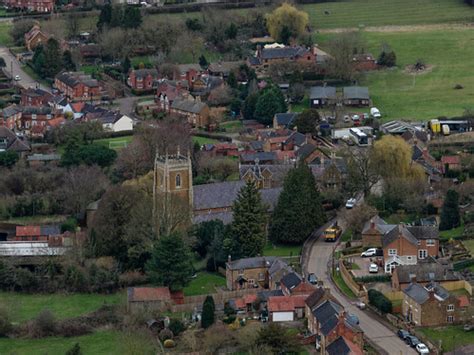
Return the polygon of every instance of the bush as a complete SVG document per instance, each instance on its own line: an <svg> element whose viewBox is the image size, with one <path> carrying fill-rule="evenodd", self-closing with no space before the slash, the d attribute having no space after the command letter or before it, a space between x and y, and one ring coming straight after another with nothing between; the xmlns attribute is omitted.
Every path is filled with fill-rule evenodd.
<svg viewBox="0 0 474 355"><path fill-rule="evenodd" d="M369 299L369 303L375 307L380 311L383 313L391 313L392 311L392 303L380 292L376 290L372 289L368 292Z"/></svg>
<svg viewBox="0 0 474 355"><path fill-rule="evenodd" d="M171 319L168 327L172 332L176 336L183 332L186 328L183 322L177 319Z"/></svg>
<svg viewBox="0 0 474 355"><path fill-rule="evenodd" d="M7 335L12 329L12 325L11 323L9 314L7 309L3 307L0 307L0 337L3 337Z"/></svg>
<svg viewBox="0 0 474 355"><path fill-rule="evenodd" d="M474 258L472 258L470 259L464 260L457 262L453 264L453 269L456 271L460 271L465 269L473 265L474 265Z"/></svg>
<svg viewBox="0 0 474 355"><path fill-rule="evenodd" d="M83 354L81 349L79 343L76 343L72 348L67 351L65 355L81 355Z"/></svg>
<svg viewBox="0 0 474 355"><path fill-rule="evenodd" d="M236 316L234 315L230 315L222 320L226 324L231 324L236 321Z"/></svg>
<svg viewBox="0 0 474 355"><path fill-rule="evenodd" d="M40 313L33 322L35 332L34 337L42 337L51 336L55 334L56 328L56 322L55 318L53 314L50 310L46 309L40 312Z"/></svg>
<svg viewBox="0 0 474 355"><path fill-rule="evenodd" d="M127 287L145 284L147 280L146 276L141 272L137 271L129 271L122 274L120 274L118 280L120 287Z"/></svg>
<svg viewBox="0 0 474 355"><path fill-rule="evenodd" d="M169 339L172 339L174 336L173 332L169 329L165 329L167 328L163 329L162 329L159 334L159 338L161 341L165 341Z"/></svg>
<svg viewBox="0 0 474 355"><path fill-rule="evenodd" d="M175 343L172 339L168 339L164 341L164 347L167 348L171 348L175 347Z"/></svg>

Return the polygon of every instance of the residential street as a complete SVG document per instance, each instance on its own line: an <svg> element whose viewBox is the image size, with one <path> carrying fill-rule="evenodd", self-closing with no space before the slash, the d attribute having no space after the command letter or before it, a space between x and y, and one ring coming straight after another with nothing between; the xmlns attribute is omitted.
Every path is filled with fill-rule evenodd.
<svg viewBox="0 0 474 355"><path fill-rule="evenodd" d="M0 49L0 57L4 58L6 65L5 71L9 77L11 73L14 78L16 75L20 75L21 80L17 82L23 87L26 88L39 86L41 89L50 92L52 88L41 85L32 78L26 73L22 70L21 65L17 59L12 55L8 48L2 46Z"/></svg>
<svg viewBox="0 0 474 355"><path fill-rule="evenodd" d="M368 338L385 350L389 355L401 355L416 354L415 350L411 348L398 338L397 335L384 325L376 320L371 318L368 313L359 309L355 306L351 304L349 300L343 295L339 291L329 278L328 271L328 263L330 262L333 250L336 244L331 243L327 243L322 239L317 239L310 248L307 265L303 265L305 275L311 273L315 273L319 280L323 281L325 286L330 288L331 292L344 307L347 311L356 315L360 321L360 326ZM343 220L337 223L343 227ZM319 234L323 231L320 230L315 233Z"/></svg>

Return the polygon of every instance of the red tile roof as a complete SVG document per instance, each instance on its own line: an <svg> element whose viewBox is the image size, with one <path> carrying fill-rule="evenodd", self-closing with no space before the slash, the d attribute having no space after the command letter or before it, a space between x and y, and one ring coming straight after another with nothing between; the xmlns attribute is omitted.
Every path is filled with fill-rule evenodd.
<svg viewBox="0 0 474 355"><path fill-rule="evenodd" d="M460 164L460 157L458 156L442 156L441 159L441 163L444 164Z"/></svg>
<svg viewBox="0 0 474 355"><path fill-rule="evenodd" d="M40 226L17 226L16 229L16 236L40 236L41 232L41 230Z"/></svg>
<svg viewBox="0 0 474 355"><path fill-rule="evenodd" d="M133 288L128 288L128 295L129 301L165 301L171 299L170 290L166 287L137 287Z"/></svg>
<svg viewBox="0 0 474 355"><path fill-rule="evenodd" d="M81 112L85 105L85 104L86 103L82 102L71 103L71 108L72 108L74 112L78 113Z"/></svg>
<svg viewBox="0 0 474 355"><path fill-rule="evenodd" d="M62 124L66 121L64 117L60 116L60 117L53 118L47 121L47 124L52 127L54 127L58 126Z"/></svg>
<svg viewBox="0 0 474 355"><path fill-rule="evenodd" d="M463 296L459 296L458 299L460 301L459 306L462 307L468 307L470 303L469 298L465 295L461 295Z"/></svg>
<svg viewBox="0 0 474 355"><path fill-rule="evenodd" d="M314 292L315 288L314 286L307 282L303 282L301 283L293 289L291 291L292 294L298 294L302 295L303 294L307 296Z"/></svg>
<svg viewBox="0 0 474 355"><path fill-rule="evenodd" d="M298 296L272 296L268 298L268 312L280 312L295 311L296 308L305 308L305 299L308 297L305 295L300 295Z"/></svg>

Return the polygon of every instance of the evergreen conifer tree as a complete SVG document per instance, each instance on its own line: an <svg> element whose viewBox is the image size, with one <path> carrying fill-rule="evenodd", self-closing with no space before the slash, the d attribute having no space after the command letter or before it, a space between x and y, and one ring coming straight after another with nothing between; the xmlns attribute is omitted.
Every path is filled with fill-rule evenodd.
<svg viewBox="0 0 474 355"><path fill-rule="evenodd" d="M208 295L205 300L203 304L203 308L201 322L201 326L206 329L207 328L213 324L215 320L215 304L213 299L212 296Z"/></svg>
<svg viewBox="0 0 474 355"><path fill-rule="evenodd" d="M459 200L459 196L457 192L451 189L447 191L445 200L442 208L440 225L439 228L441 230L448 230L459 226L460 224Z"/></svg>

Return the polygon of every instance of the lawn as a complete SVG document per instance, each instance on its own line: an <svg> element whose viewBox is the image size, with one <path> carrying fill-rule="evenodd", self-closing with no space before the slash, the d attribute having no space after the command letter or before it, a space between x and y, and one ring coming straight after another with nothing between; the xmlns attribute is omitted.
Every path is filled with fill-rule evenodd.
<svg viewBox="0 0 474 355"><path fill-rule="evenodd" d="M242 121L238 120L233 120L231 121L221 122L219 125L220 128L225 128L226 132L231 133L235 133L239 132L242 128L243 126Z"/></svg>
<svg viewBox="0 0 474 355"><path fill-rule="evenodd" d="M133 139L133 135L128 135L130 136L126 136L110 138L99 139L93 142L97 144L103 145L109 148L116 150L122 149L122 148L127 146L132 140Z"/></svg>
<svg viewBox="0 0 474 355"><path fill-rule="evenodd" d="M226 282L225 277L215 273L202 272L198 272L196 279L195 277L185 289L184 287L184 292L185 296L189 296L216 293L215 287L225 286Z"/></svg>
<svg viewBox="0 0 474 355"><path fill-rule="evenodd" d="M263 255L266 256L296 256L300 255L302 246L288 245L274 245L271 243L267 243L263 251Z"/></svg>
<svg viewBox="0 0 474 355"><path fill-rule="evenodd" d="M44 295L38 294L26 294L10 292L0 292L0 304L5 304L10 311L13 322L22 322L34 318L44 309L48 309L59 319L63 319L77 316L89 313L98 309L102 304L117 304L125 300L124 293L117 293L109 295L95 294L72 294L68 295L58 294L48 294Z"/></svg>
<svg viewBox="0 0 474 355"><path fill-rule="evenodd" d="M207 144L212 144L219 143L219 141L215 139L204 137L196 136L192 136L192 139L193 143L197 143L202 146L202 145Z"/></svg>
<svg viewBox="0 0 474 355"><path fill-rule="evenodd" d="M440 237L443 239L449 239L462 235L462 234L464 231L464 226L462 225L458 227L450 230L440 231Z"/></svg>
<svg viewBox="0 0 474 355"><path fill-rule="evenodd" d="M9 33L10 30L12 25L10 23L6 22L1 22L0 25L0 45L5 46L11 46L13 45L13 41Z"/></svg>
<svg viewBox="0 0 474 355"><path fill-rule="evenodd" d="M124 345L124 337L122 332L111 330L99 331L92 334L78 337L62 338L64 337L51 337L40 339L10 339L0 338L0 354L30 355L35 354L63 355L77 343L79 343L83 354L95 354L99 355L116 354L129 354Z"/></svg>
<svg viewBox="0 0 474 355"><path fill-rule="evenodd" d="M463 244L470 253L472 258L473 256L474 258L474 239L469 239L471 240L463 240L462 242Z"/></svg>
<svg viewBox="0 0 474 355"><path fill-rule="evenodd" d="M351 0L349 1L339 1L310 4L301 6L310 16L310 21L314 29L342 28L353 27L399 25L430 24L458 22L467 22L472 20L474 10L461 0L419 0L415 1L407 0Z"/></svg>
<svg viewBox="0 0 474 355"><path fill-rule="evenodd" d="M356 298L355 294L353 292L347 285L342 278L340 273L338 272L334 272L333 275L333 279L340 291L344 293L347 297L352 298Z"/></svg>
<svg viewBox="0 0 474 355"><path fill-rule="evenodd" d="M383 43L386 43L396 52L398 68L373 72L361 77L360 84L368 86L374 105L380 109L383 116L384 121L402 118L407 119L426 120L442 116L457 116L462 115L466 107L473 107L472 92L474 85L474 73L472 69L472 59L474 55L474 31L467 29L447 30L439 30L408 32L361 32L362 37L367 41L367 50L377 57L380 52ZM405 72L406 66L414 64L418 59L422 59L431 68L426 72L415 76ZM332 35L327 34L319 36L322 46ZM465 89L457 90L453 89L456 84L462 85ZM474 16L474 10L471 11Z"/></svg>
<svg viewBox="0 0 474 355"><path fill-rule="evenodd" d="M460 326L451 326L435 328L420 328L419 331L429 338L430 338L433 344L439 344L440 339L442 342L442 347L443 351L450 351L460 346L474 343L474 332L465 332L462 325Z"/></svg>

